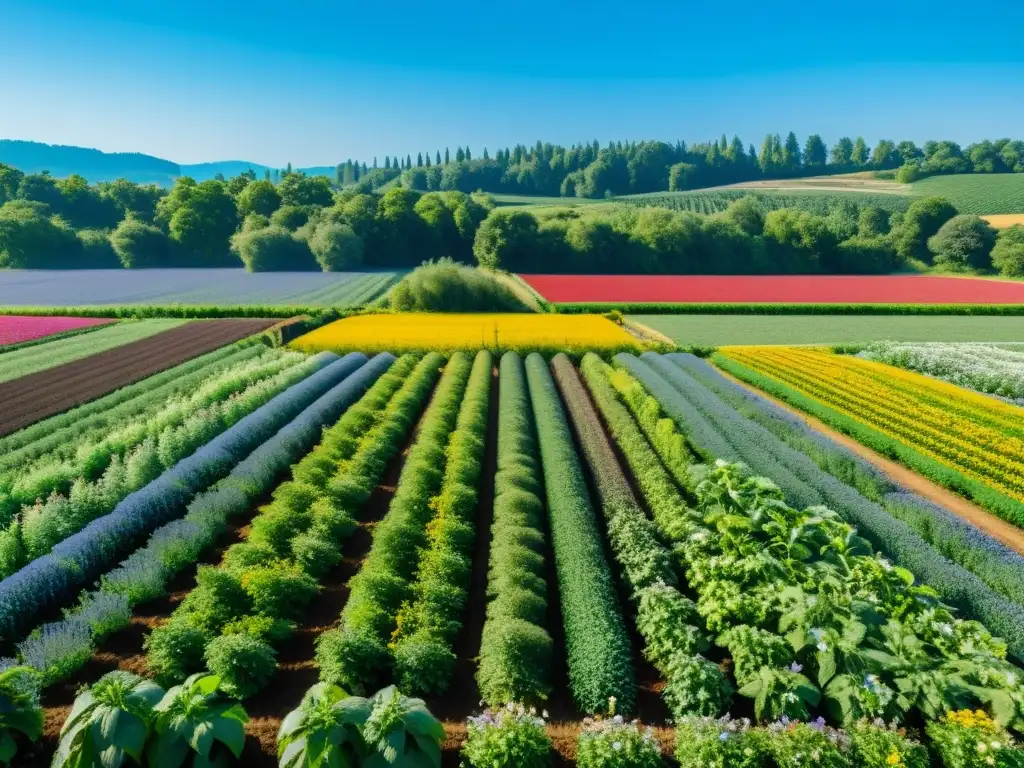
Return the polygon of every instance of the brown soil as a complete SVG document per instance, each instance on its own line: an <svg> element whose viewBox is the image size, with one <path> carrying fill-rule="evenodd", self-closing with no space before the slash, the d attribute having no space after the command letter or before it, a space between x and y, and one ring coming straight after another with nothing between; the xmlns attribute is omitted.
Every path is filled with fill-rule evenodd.
<svg viewBox="0 0 1024 768"><path fill-rule="evenodd" d="M40 420L64 411L227 344L264 330L278 322L271 319L215 319L192 321L176 328L87 357L0 384L0 402L5 403L0 415L0 435L8 434Z"/></svg>
<svg viewBox="0 0 1024 768"><path fill-rule="evenodd" d="M823 422L760 390L733 376L720 368L715 369L731 381L755 393L797 417L832 440L846 447L882 471L896 482L923 497L948 509L1017 552L1024 554L1024 531L902 465L885 457L850 437L832 428Z"/></svg>

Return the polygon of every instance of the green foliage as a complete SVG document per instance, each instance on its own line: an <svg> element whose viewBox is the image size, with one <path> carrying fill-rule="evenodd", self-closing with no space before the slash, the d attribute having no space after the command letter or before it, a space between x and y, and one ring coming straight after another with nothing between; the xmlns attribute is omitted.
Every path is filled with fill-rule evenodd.
<svg viewBox="0 0 1024 768"><path fill-rule="evenodd" d="M165 233L158 228L132 218L127 218L110 234L110 243L121 263L127 268L171 266L172 243Z"/></svg>
<svg viewBox="0 0 1024 768"><path fill-rule="evenodd" d="M282 197L278 190L270 181L260 180L248 184L237 197L238 214L240 218L244 219L253 214L268 218L273 215L281 205Z"/></svg>
<svg viewBox="0 0 1024 768"><path fill-rule="evenodd" d="M141 764L154 721L154 708L164 696L164 691L157 685L128 672L115 671L105 675L88 689L79 694L61 730L60 739L52 765L56 768L90 768L96 765L117 768L134 763Z"/></svg>
<svg viewBox="0 0 1024 768"><path fill-rule="evenodd" d="M278 271L300 271L316 269L316 263L306 242L296 239L285 227L273 226L239 233L232 238L232 247L238 254L247 270L251 272Z"/></svg>
<svg viewBox="0 0 1024 768"><path fill-rule="evenodd" d="M190 677L181 685L170 689L154 707L153 737L147 747L147 764L155 768L179 768L184 765L216 765L228 760L231 754L236 760L240 758L245 739L244 725L249 719L242 705L223 695L220 690L220 680L214 675L200 673Z"/></svg>
<svg viewBox="0 0 1024 768"><path fill-rule="evenodd" d="M1000 231L996 240L996 244L991 253L992 266L1000 272L1004 277L1024 277L1024 225L1016 225Z"/></svg>
<svg viewBox="0 0 1024 768"><path fill-rule="evenodd" d="M365 750L360 729L369 717L372 707L370 700L348 695L339 687L319 682L306 692L299 707L284 718L277 737L279 764L282 768L327 768L356 765Z"/></svg>
<svg viewBox="0 0 1024 768"><path fill-rule="evenodd" d="M437 262L424 264L405 276L392 290L390 296L391 307L399 311L482 312L524 312L529 310L518 297L504 284L491 274L468 266L459 265L447 258Z"/></svg>
<svg viewBox="0 0 1024 768"><path fill-rule="evenodd" d="M706 766L710 768L767 768L770 764L770 748L771 732L761 729L752 729L748 720L735 720L726 716L718 720L707 717L687 717L680 720L677 727L675 757L681 766Z"/></svg>
<svg viewBox="0 0 1024 768"><path fill-rule="evenodd" d="M1017 745L1006 731L983 713L966 710L948 713L944 719L928 723L925 729L928 740L928 747L934 758L946 768L984 768L991 766L1010 768L1021 765L1024 760L1024 747Z"/></svg>
<svg viewBox="0 0 1024 768"><path fill-rule="evenodd" d="M367 756L361 763L362 768L383 768L388 765L414 765L426 768L441 768L441 743L445 736L442 724L430 714L422 700L404 696L392 685L376 693L371 699L372 709L362 727L361 733L367 749Z"/></svg>
<svg viewBox="0 0 1024 768"><path fill-rule="evenodd" d="M939 197L929 197L914 201L907 209L898 225L893 227L892 234L898 255L904 260L915 259L930 262L931 255L928 249L928 240L949 220L957 214L957 210L946 199Z"/></svg>
<svg viewBox="0 0 1024 768"><path fill-rule="evenodd" d="M945 222L935 235L928 239L928 247L933 255L935 265L954 271L983 270L992 268L991 252L996 242L997 231L976 215L957 215Z"/></svg>
<svg viewBox="0 0 1024 768"><path fill-rule="evenodd" d="M227 634L214 639L207 644L205 652L205 660L210 671L220 678L222 690L229 695L239 699L245 699L263 688L276 670L276 654L272 647L265 642L246 634Z"/></svg>
<svg viewBox="0 0 1024 768"><path fill-rule="evenodd" d="M576 763L579 768L662 768L665 764L661 756L660 745L650 728L643 731L637 721L626 723L620 715L606 719L599 719L595 721L586 721L578 737Z"/></svg>
<svg viewBox="0 0 1024 768"><path fill-rule="evenodd" d="M904 768L926 768L930 765L927 751L923 745L909 736L905 730L860 720L846 730L850 741L850 758L853 765L871 768L882 768L895 765Z"/></svg>
<svg viewBox="0 0 1024 768"><path fill-rule="evenodd" d="M544 768L551 765L552 743L545 730L545 720L536 716L536 709L528 711L521 705L510 704L504 707L487 710L480 715L468 719L466 740L462 749L462 754L472 768Z"/></svg>
<svg viewBox="0 0 1024 768"><path fill-rule="evenodd" d="M62 267L80 266L82 258L82 246L72 230L58 218L49 216L47 206L22 200L16 200L0 205L0 268Z"/></svg>
<svg viewBox="0 0 1024 768"><path fill-rule="evenodd" d="M0 670L0 764L7 766L11 764L17 754L21 741L36 742L43 735L44 715L39 699L39 676L35 670L27 667L9 667Z"/></svg>
<svg viewBox="0 0 1024 768"><path fill-rule="evenodd" d="M362 264L364 257L364 247L362 239L347 224L325 223L317 227L309 241L309 248L324 272L357 270Z"/></svg>
<svg viewBox="0 0 1024 768"><path fill-rule="evenodd" d="M635 674L632 666L630 644L609 568L583 473L554 381L543 358L538 354L531 354L526 361L527 379L536 422L550 519L551 536L562 608L570 685L577 705L586 712L605 712L610 697L620 697L624 711L630 711L635 701Z"/></svg>
<svg viewBox="0 0 1024 768"><path fill-rule="evenodd" d="M959 213L983 215L1019 213L1024 210L1024 175L1020 174L1024 167L1021 160L1022 155L1018 149L1014 162L1020 167L1015 173L974 173L950 175L934 175L917 181L914 185L914 192L921 195L941 196L954 205Z"/></svg>

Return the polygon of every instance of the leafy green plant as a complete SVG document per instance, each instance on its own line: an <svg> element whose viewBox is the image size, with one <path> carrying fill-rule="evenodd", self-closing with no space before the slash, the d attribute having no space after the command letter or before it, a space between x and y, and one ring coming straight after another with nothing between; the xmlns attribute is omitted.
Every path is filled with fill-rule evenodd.
<svg viewBox="0 0 1024 768"><path fill-rule="evenodd" d="M929 748L935 758L946 768L985 768L996 766L1008 768L1024 764L1024 749L1014 743L1009 734L982 711L959 710L947 712L943 719L931 722L925 727Z"/></svg>
<svg viewBox="0 0 1024 768"><path fill-rule="evenodd" d="M706 717L686 717L679 720L676 735L675 757L681 766L705 766L709 768L765 768L770 762L768 733L762 729L752 728L749 719L736 719L727 716L717 719Z"/></svg>
<svg viewBox="0 0 1024 768"><path fill-rule="evenodd" d="M870 768L928 768L929 762L928 754L924 746L909 735L906 730L889 725L879 720L871 722L862 719L847 729L847 733L851 746L851 760L854 765Z"/></svg>
<svg viewBox="0 0 1024 768"><path fill-rule="evenodd" d="M660 768L665 764L662 758L660 745L650 728L642 729L637 721L627 722L618 714L606 719L586 719L578 738L576 760L577 768ZM609 709L614 712L614 703Z"/></svg>
<svg viewBox="0 0 1024 768"><path fill-rule="evenodd" d="M179 768L184 765L205 768L230 765L229 754L240 759L245 739L244 725L249 719L241 704L225 696L220 689L220 679L215 675L199 673L189 677L183 684L170 689L154 708L155 718L153 726L155 738L151 739L147 751L147 764L153 768Z"/></svg>
<svg viewBox="0 0 1024 768"><path fill-rule="evenodd" d="M115 671L105 675L78 696L60 734L60 739L53 761L53 768L92 768L97 765L106 768L118 768L131 762L141 763L154 720L154 708L164 696L164 691L156 684L138 676L124 671Z"/></svg>
<svg viewBox="0 0 1024 768"><path fill-rule="evenodd" d="M797 719L806 719L810 708L815 707L820 699L820 691L801 673L802 667L794 662L790 668L776 669L767 666L761 667L756 676L739 690L740 694L754 699L755 713L760 721L786 717Z"/></svg>
<svg viewBox="0 0 1024 768"><path fill-rule="evenodd" d="M206 647L205 658L210 671L219 676L222 689L230 695L243 700L261 689L270 679L276 669L276 654L273 648L260 639L244 634L229 634L215 638Z"/></svg>
<svg viewBox="0 0 1024 768"><path fill-rule="evenodd" d="M411 768L441 768L441 743L444 738L443 726L429 711L422 700L403 696L393 685L376 693L371 700L372 708L362 728L362 734L367 750L367 756L361 763L361 768L383 768L387 766L407 766Z"/></svg>
<svg viewBox="0 0 1024 768"><path fill-rule="evenodd" d="M280 768L349 768L357 765L365 750L359 727L368 719L373 705L368 699L347 695L340 687L319 682L306 692L299 707L288 714L283 721L278 734L278 755Z"/></svg>
<svg viewBox="0 0 1024 768"><path fill-rule="evenodd" d="M43 734L44 718L38 695L39 677L36 671L27 667L12 667L0 671L0 764L9 766L17 753L19 739L35 741Z"/></svg>
<svg viewBox="0 0 1024 768"><path fill-rule="evenodd" d="M528 710L522 705L509 704L504 707L489 709L478 716L468 718L467 737L461 752L472 768L544 768L551 764L552 743L545 730L545 719L537 716L535 708Z"/></svg>
<svg viewBox="0 0 1024 768"><path fill-rule="evenodd" d="M768 726L766 730L770 736L769 745L776 765L797 768L852 768L849 757L850 745L849 738L844 732L827 727L821 718L811 723L791 722L785 718Z"/></svg>

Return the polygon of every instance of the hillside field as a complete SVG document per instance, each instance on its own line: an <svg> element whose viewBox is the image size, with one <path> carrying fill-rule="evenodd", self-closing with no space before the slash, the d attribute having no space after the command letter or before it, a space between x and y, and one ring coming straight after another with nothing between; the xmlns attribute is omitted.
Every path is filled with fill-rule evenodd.
<svg viewBox="0 0 1024 768"><path fill-rule="evenodd" d="M961 213L988 214L1003 214L1024 213L1024 174L961 174L929 177L916 182L912 186L916 195L935 195L946 197Z"/></svg>

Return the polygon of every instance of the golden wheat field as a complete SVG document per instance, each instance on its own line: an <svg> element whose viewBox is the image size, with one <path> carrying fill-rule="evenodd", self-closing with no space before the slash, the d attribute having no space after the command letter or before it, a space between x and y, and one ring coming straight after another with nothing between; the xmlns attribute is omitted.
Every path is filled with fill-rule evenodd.
<svg viewBox="0 0 1024 768"><path fill-rule="evenodd" d="M1007 214L985 215L980 217L997 229L1001 229L1010 227L1016 225L1024 225L1024 213L1019 214Z"/></svg>
<svg viewBox="0 0 1024 768"><path fill-rule="evenodd" d="M296 339L290 346L306 352L332 351L339 353L354 351L373 353L384 351L399 353L426 350L446 351L488 349L495 351L514 350L524 352L557 348L561 350L591 349L602 350L638 348L638 341L619 325L599 315L499 314L402 313L355 316L336 321Z"/></svg>

